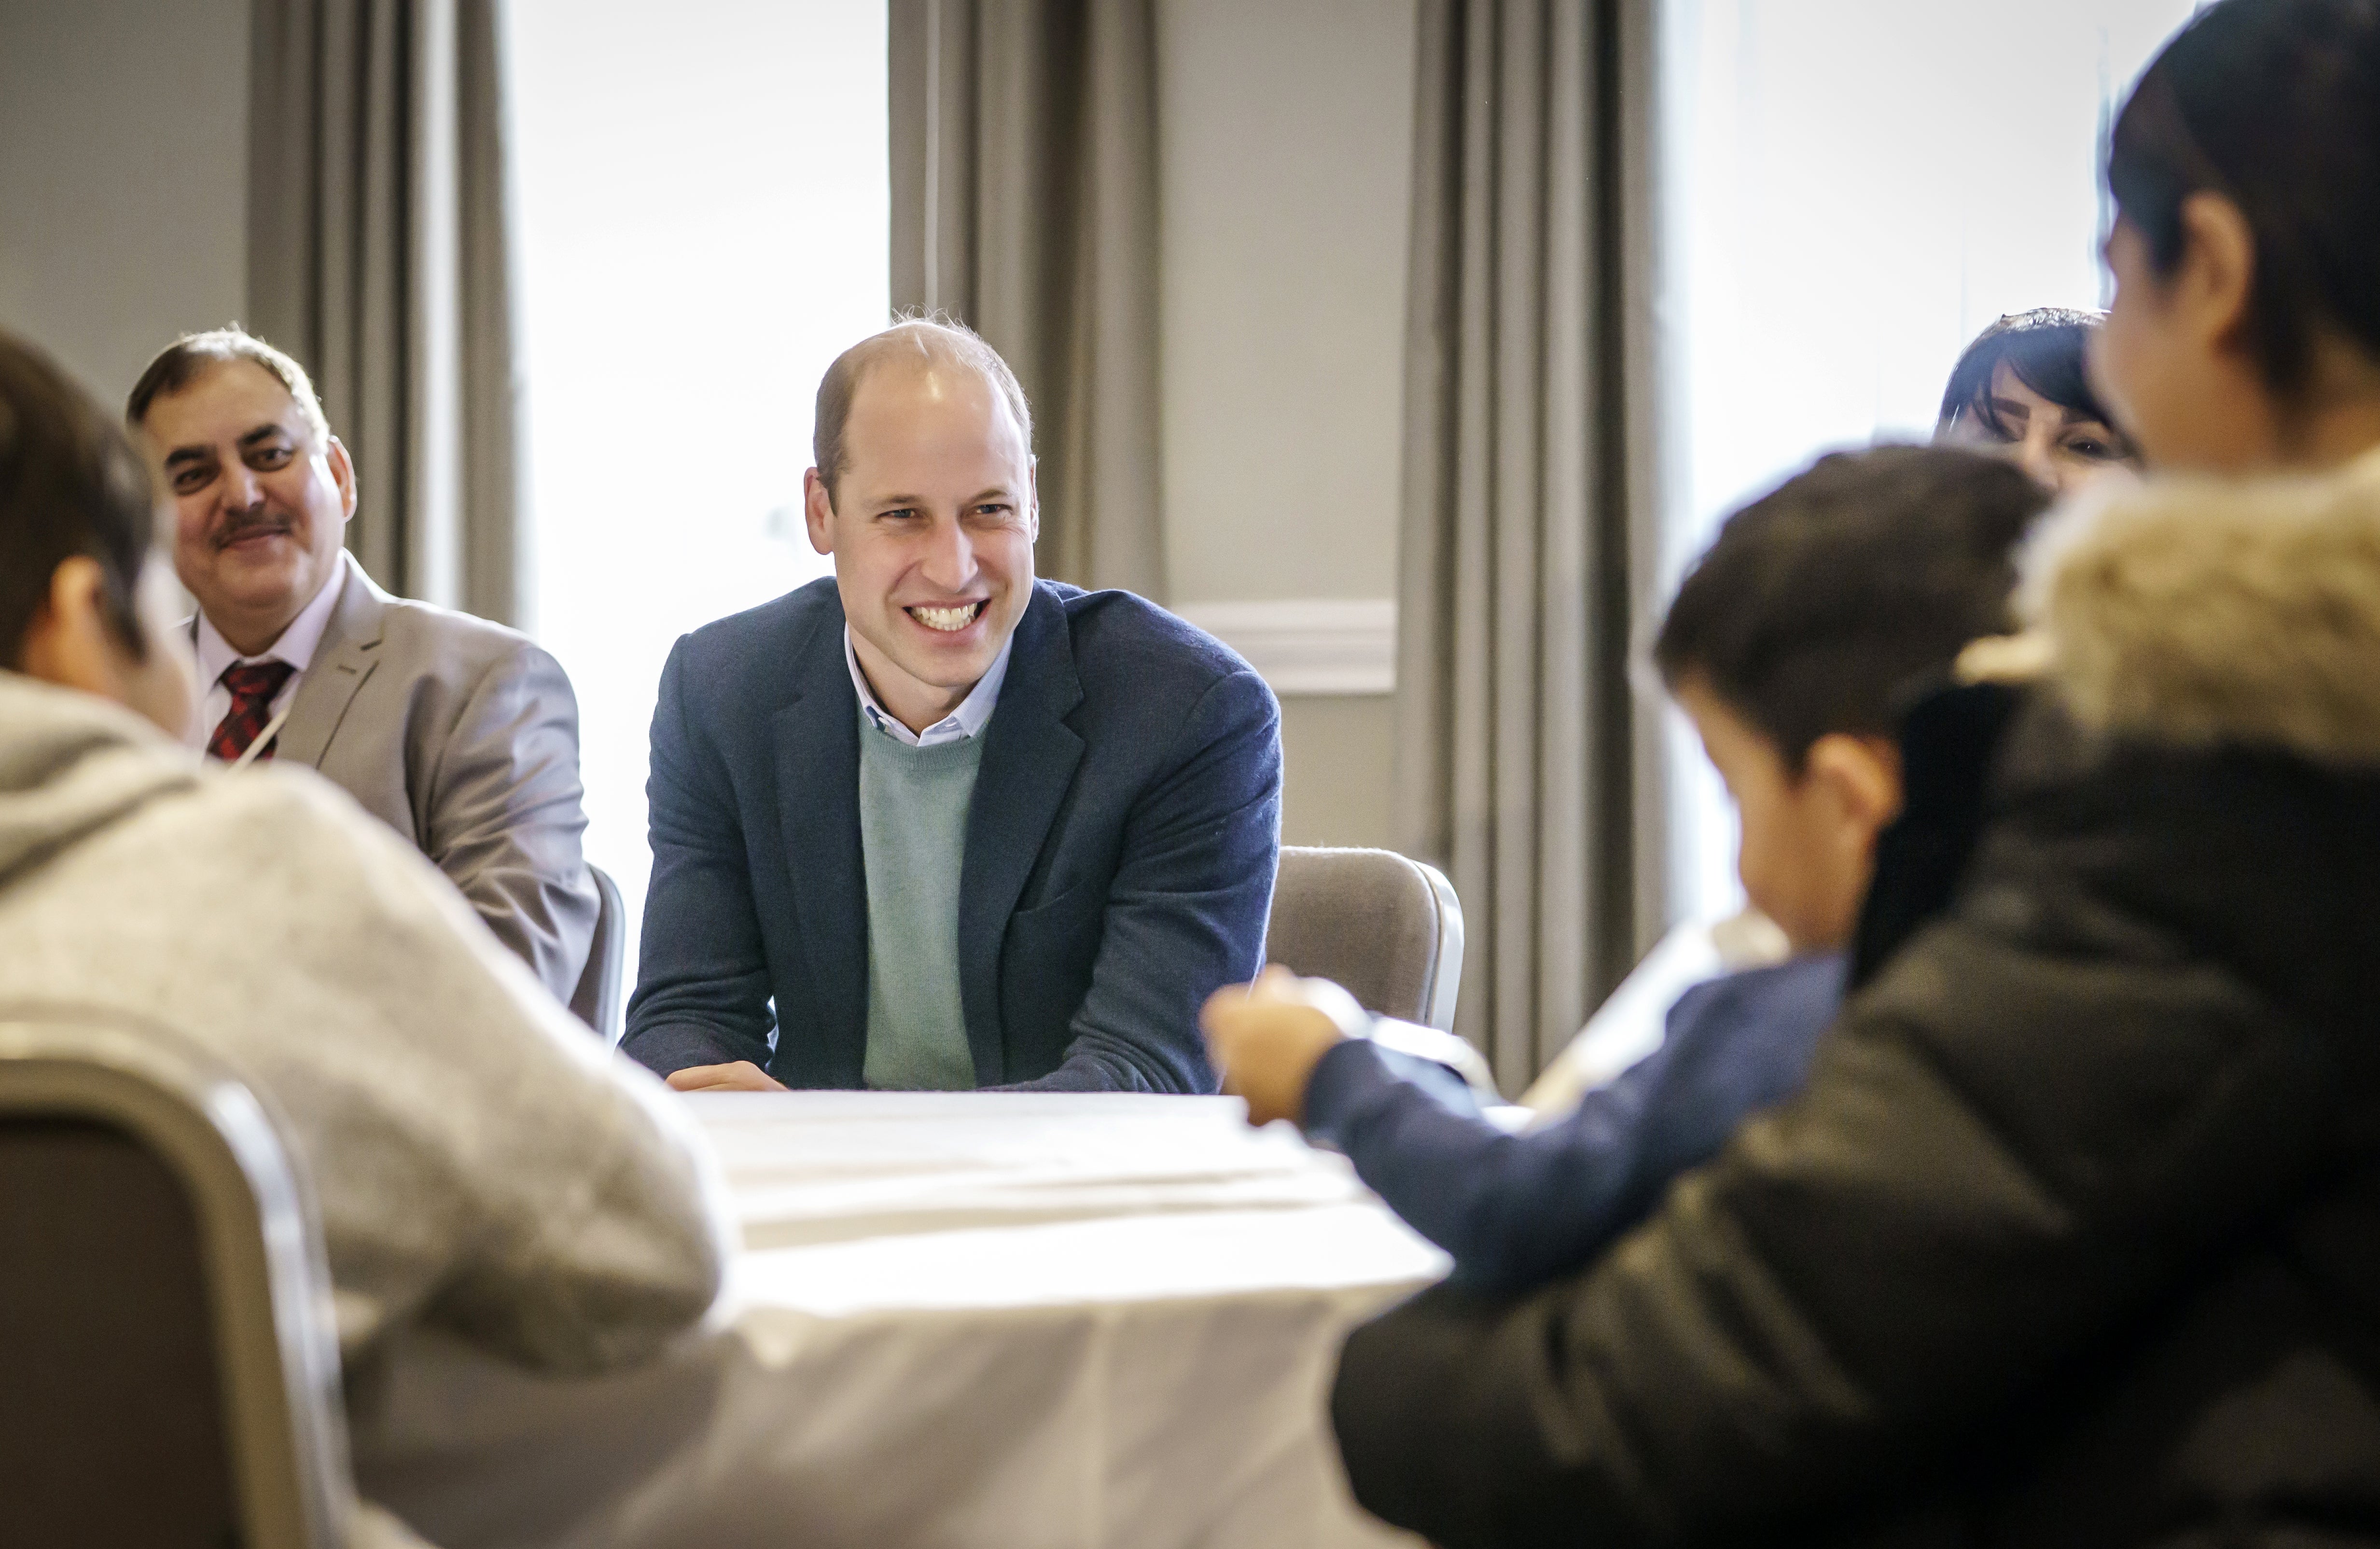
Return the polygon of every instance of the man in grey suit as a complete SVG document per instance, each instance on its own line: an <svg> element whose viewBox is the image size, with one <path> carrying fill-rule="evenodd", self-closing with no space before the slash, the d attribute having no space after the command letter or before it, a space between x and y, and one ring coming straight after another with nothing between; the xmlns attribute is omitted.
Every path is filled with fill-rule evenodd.
<svg viewBox="0 0 2380 1549"><path fill-rule="evenodd" d="M572 1000L587 962L599 905L595 884L585 865L575 695L559 663L519 634L470 616L395 597L376 587L341 545L358 497L351 457L329 428L306 372L289 357L236 328L185 336L156 357L130 394L127 413L175 507L175 569L200 606L191 626L203 697L194 737L208 753L230 764L276 757L310 764L413 843L449 877L493 931L561 1000Z"/></svg>

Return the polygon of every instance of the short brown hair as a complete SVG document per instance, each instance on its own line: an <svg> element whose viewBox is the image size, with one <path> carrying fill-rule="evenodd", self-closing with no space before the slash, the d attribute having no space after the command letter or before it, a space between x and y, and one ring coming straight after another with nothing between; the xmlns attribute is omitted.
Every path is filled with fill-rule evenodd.
<svg viewBox="0 0 2380 1549"><path fill-rule="evenodd" d="M2010 628L2015 547L2052 497L2010 460L1967 448L1890 446L1829 454L1731 515L1681 584L1654 645L1654 661L1670 687L1699 680L1716 698L1772 743L1791 773L1799 776L1811 745L1828 733L1891 736L1902 691L1949 670L1965 644Z"/></svg>
<svg viewBox="0 0 2380 1549"><path fill-rule="evenodd" d="M886 330L856 344L836 358L822 378L816 403L813 440L814 465L826 483L832 506L837 482L848 464L844 442L844 428L858 387L875 367L893 359L912 359L919 368L946 363L977 372L1003 398L1016 421L1030 455L1033 424L1027 400L1014 373L995 349L964 323L939 313L905 317Z"/></svg>
<svg viewBox="0 0 2380 1549"><path fill-rule="evenodd" d="M180 392L214 367L244 359L270 372L287 390L318 442L326 446L331 438L327 420L307 372L293 357L247 332L235 322L222 328L181 335L152 359L132 389L126 405L127 425L140 429L156 398Z"/></svg>
<svg viewBox="0 0 2380 1549"><path fill-rule="evenodd" d="M105 411L39 350L0 333L0 666L21 668L27 636L50 596L54 575L69 557L88 556L101 567L104 620L136 659L146 657L146 645L132 601L154 536L153 493L147 466Z"/></svg>

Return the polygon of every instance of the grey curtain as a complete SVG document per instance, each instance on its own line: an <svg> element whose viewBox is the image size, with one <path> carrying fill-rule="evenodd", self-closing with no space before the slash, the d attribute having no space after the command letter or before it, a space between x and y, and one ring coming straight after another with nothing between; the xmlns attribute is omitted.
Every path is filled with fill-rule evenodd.
<svg viewBox="0 0 2380 1549"><path fill-rule="evenodd" d="M501 0L255 0L252 15L248 324L298 357L313 376L334 430L355 455L362 494L347 543L374 578L393 591L519 624L526 572L519 445L522 394L516 338Z"/></svg>
<svg viewBox="0 0 2380 1549"><path fill-rule="evenodd" d="M895 308L942 311L978 330L1014 368L1035 412L1042 519L1038 567L1042 574L1089 587L1121 587L1160 599L1164 592L1159 449L1157 139L1154 0L890 0L892 295Z"/></svg>
<svg viewBox="0 0 2380 1549"><path fill-rule="evenodd" d="M1638 855L1639 816L1658 833L1658 724L1631 694L1628 654L1653 555L1636 300L1649 272L1646 152L1650 0L1422 0L1407 348L1402 524L1396 815L1401 844L1447 870L1464 907L1468 939L1456 1029L1483 1050L1508 1093L1525 1085L1631 965L1659 906L1637 884L1658 876L1658 854Z"/></svg>

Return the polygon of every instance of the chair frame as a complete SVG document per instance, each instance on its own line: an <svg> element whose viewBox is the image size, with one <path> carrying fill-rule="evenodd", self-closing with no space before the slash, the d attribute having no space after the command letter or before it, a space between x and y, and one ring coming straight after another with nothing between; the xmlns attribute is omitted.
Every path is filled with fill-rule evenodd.
<svg viewBox="0 0 2380 1549"><path fill-rule="evenodd" d="M225 1398L225 1430L244 1542L254 1549L331 1549L344 1543L354 1511L330 1278L309 1198L261 1101L229 1067L165 1030L126 1014L77 1005L0 1004L0 1117L81 1119L116 1128L151 1150L188 1188L199 1228Z"/></svg>
<svg viewBox="0 0 2380 1549"><path fill-rule="evenodd" d="M587 868L599 892L598 926L590 941L589 960L571 998L570 1009L613 1046L617 1046L624 1035L625 919L624 899L613 878L601 867L589 863Z"/></svg>
<svg viewBox="0 0 2380 1549"><path fill-rule="evenodd" d="M1436 865L1405 856L1408 863L1418 868L1430 887L1439 920L1439 952L1433 965L1429 991L1427 1026L1452 1034L1465 949L1464 921L1462 907L1451 882Z"/></svg>

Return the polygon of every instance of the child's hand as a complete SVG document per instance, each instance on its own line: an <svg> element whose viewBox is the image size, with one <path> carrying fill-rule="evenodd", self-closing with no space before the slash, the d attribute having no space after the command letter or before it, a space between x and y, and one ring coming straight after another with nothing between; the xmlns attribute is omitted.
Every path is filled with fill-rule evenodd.
<svg viewBox="0 0 2380 1549"><path fill-rule="evenodd" d="M1369 1027L1370 1018L1343 988L1328 980L1301 978L1277 964L1267 968L1252 985L1220 989L1208 1000L1200 1017L1211 1059L1222 1074L1224 1091L1246 1100L1250 1125L1261 1126L1276 1119L1302 1121L1306 1089L1316 1065L1333 1045Z"/></svg>

